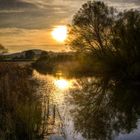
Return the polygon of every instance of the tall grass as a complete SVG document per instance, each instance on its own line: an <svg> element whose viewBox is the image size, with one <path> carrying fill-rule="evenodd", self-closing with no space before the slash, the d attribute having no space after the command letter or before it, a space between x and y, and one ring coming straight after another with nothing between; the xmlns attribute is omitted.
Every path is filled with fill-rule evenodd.
<svg viewBox="0 0 140 140"><path fill-rule="evenodd" d="M28 66L22 67L18 65L10 63L1 63L0 66L0 140L30 140L35 139L41 137L42 133L41 134L42 120L42 106L40 98L42 98L37 94L36 89L38 86L38 82L33 79L32 78L32 69Z"/></svg>

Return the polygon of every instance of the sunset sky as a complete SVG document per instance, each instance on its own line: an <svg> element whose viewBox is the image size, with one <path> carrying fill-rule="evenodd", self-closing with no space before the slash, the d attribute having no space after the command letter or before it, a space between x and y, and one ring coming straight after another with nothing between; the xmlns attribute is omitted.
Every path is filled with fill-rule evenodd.
<svg viewBox="0 0 140 140"><path fill-rule="evenodd" d="M64 45L64 43L54 40L52 36L51 35L52 30L57 26L66 25L70 23L73 16L81 6L81 5L87 1L88 0L0 0L0 44L1 44L7 48L8 48L9 52L16 52L24 50L33 49L41 49L55 51L64 51L68 48ZM136 9L140 9L140 0L104 0L109 6L113 6L120 10L135 8Z"/></svg>

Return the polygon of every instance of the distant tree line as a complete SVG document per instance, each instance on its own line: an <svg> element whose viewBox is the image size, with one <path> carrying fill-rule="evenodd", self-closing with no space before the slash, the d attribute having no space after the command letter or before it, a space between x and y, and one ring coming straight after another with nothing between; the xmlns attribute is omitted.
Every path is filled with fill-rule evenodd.
<svg viewBox="0 0 140 140"><path fill-rule="evenodd" d="M67 52L69 53L54 53L50 54L46 52L47 53L42 53L40 56L40 58L36 60L33 64L33 68L35 68L37 70L41 73L45 74L49 73L50 74L54 74L58 72L60 69L62 72L63 68L66 68L68 63L72 64L75 60L76 62L75 53Z"/></svg>

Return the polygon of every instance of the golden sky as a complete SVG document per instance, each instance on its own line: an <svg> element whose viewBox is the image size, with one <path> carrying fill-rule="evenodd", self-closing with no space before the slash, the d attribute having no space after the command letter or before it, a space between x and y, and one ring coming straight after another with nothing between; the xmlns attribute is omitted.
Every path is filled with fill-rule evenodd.
<svg viewBox="0 0 140 140"><path fill-rule="evenodd" d="M67 47L61 42L59 42L52 37L51 33L53 29L57 26L66 25L70 23L73 16L81 6L81 5L87 1L88 0L0 0L0 44L1 44L7 48L8 48L9 52L16 52L24 50L33 49L41 49L55 51L63 51L67 50ZM107 4L115 7L120 10L129 9L133 8L140 9L140 0L104 0Z"/></svg>

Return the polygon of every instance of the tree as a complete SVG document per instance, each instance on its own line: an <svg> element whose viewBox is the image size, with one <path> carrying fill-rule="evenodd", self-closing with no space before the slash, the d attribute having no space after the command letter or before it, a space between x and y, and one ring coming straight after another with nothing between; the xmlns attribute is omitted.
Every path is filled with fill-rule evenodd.
<svg viewBox="0 0 140 140"><path fill-rule="evenodd" d="M90 2L85 3L82 7L74 17L71 25L70 26L69 34L68 43L74 49L82 51L97 51L97 49L100 50L100 53L104 53L107 46L109 45L108 42L109 35L114 22L115 13L115 9L111 7L106 6L103 2L95 2L88 1Z"/></svg>
<svg viewBox="0 0 140 140"><path fill-rule="evenodd" d="M33 50L29 50L25 52L25 58L28 59L34 59L35 57L35 52Z"/></svg>
<svg viewBox="0 0 140 140"><path fill-rule="evenodd" d="M136 10L129 10L131 11L127 11L118 14L118 20L116 20L115 25L113 28L112 33L113 38L111 40L110 38L111 46L119 55L119 56L123 57L129 62L133 62L137 59L138 60L140 56L140 22L140 12Z"/></svg>
<svg viewBox="0 0 140 140"><path fill-rule="evenodd" d="M0 45L0 55L1 55L8 52L8 51L1 43Z"/></svg>
<svg viewBox="0 0 140 140"><path fill-rule="evenodd" d="M87 52L91 52L93 57L98 63L100 67L97 72L101 70L103 74L107 74L112 73L115 78L125 77L126 78L133 78L140 77L140 64L139 60L140 56L140 38L139 40L140 34L140 12L136 10L132 10L121 12L117 12L117 10L111 7L109 7L102 2L89 1L83 5L81 9L77 12L73 19L71 26L70 24L69 32L68 45L73 49L84 53ZM88 61L87 64L88 66Z"/></svg>

